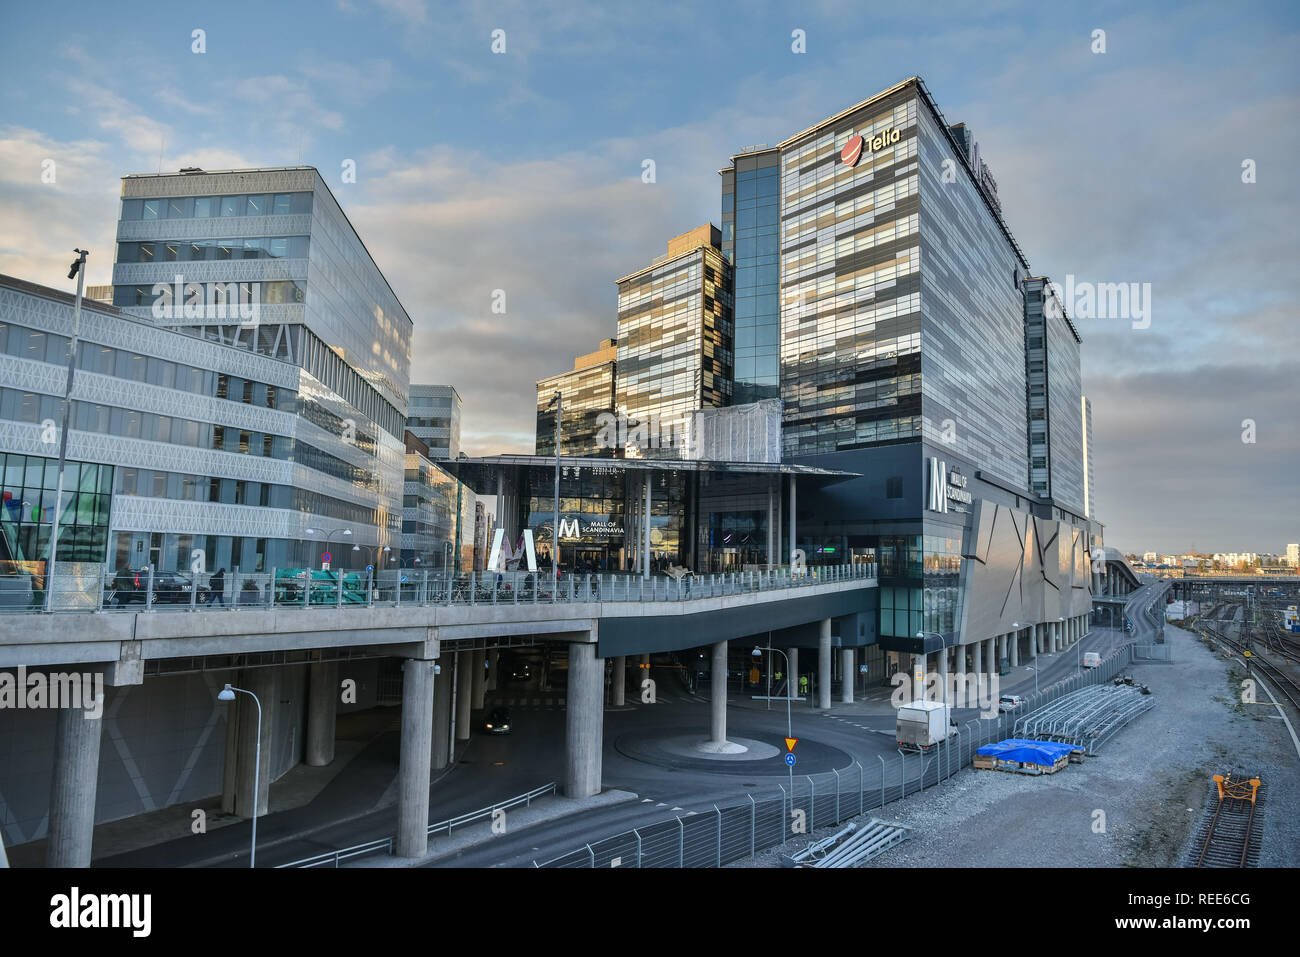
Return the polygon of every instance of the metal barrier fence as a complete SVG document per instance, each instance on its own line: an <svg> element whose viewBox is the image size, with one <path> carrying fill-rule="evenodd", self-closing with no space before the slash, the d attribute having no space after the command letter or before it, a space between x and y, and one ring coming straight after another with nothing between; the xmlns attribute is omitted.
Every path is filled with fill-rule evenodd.
<svg viewBox="0 0 1300 957"><path fill-rule="evenodd" d="M876 565L864 562L845 565L766 569L673 578L665 576L644 577L628 574L562 574L557 580L547 571L472 572L465 574L445 574L423 569L382 569L377 572L309 569L274 569L263 573L229 572L177 573L146 568L113 572L103 565L77 565L60 562L52 604L56 611L152 610L173 611L253 608L396 607L403 605L455 605L548 604L575 602L671 602L856 581L875 582ZM2 592L1 611L40 612L44 606L44 594L28 580L26 589L8 588Z"/></svg>
<svg viewBox="0 0 1300 957"><path fill-rule="evenodd" d="M971 764L978 747L1013 736L1016 720L1080 688L1109 681L1132 663L1133 643L1125 643L1100 665L1025 697L1026 703L1013 711L967 722L945 741L926 754L878 756L878 763L855 761L848 769L795 777L792 787L778 783L777 791L708 812L685 815L617 834L543 863L534 862L534 867L717 867L787 842L791 838L841 823L938 784Z"/></svg>
<svg viewBox="0 0 1300 957"><path fill-rule="evenodd" d="M530 806L532 800L557 792L557 786L554 781L544 786L484 808L429 825L427 831L430 837L443 832L450 837L454 829L478 821L493 818L497 812L520 806ZM323 853L277 866L278 869L330 866L337 868L340 861L382 852L392 855L393 839L390 837Z"/></svg>

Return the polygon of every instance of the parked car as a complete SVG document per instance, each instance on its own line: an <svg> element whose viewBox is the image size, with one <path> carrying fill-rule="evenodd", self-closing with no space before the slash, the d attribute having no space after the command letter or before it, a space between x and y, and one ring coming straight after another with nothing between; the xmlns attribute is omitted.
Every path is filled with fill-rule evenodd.
<svg viewBox="0 0 1300 957"><path fill-rule="evenodd" d="M148 598L149 584L149 572L147 568L136 570L122 568L116 573L106 597L106 604L120 606L138 603L144 604ZM153 571L153 604L190 604L193 580L170 571ZM198 585L197 604L206 604L210 592L205 586Z"/></svg>
<svg viewBox="0 0 1300 957"><path fill-rule="evenodd" d="M496 734L503 734L510 733L511 729L511 719L509 711L505 708L496 708L491 712L486 721L485 728L489 733Z"/></svg>
<svg viewBox="0 0 1300 957"><path fill-rule="evenodd" d="M1009 712L1023 705L1025 700L1022 695L1006 694L999 697L999 712Z"/></svg>

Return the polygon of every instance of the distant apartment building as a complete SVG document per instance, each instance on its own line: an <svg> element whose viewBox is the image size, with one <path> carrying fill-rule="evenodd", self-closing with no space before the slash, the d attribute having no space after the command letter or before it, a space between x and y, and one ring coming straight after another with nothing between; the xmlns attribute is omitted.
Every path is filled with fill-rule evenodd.
<svg viewBox="0 0 1300 957"><path fill-rule="evenodd" d="M1293 567L1300 567L1300 543L1293 543L1286 546L1286 564Z"/></svg>
<svg viewBox="0 0 1300 957"><path fill-rule="evenodd" d="M552 402L557 391L562 395L563 415L561 426L561 454L565 456L612 457L616 447L600 437L604 421L601 416L613 417L615 408L615 390L618 348L616 338L603 339L596 351L575 357L572 370L537 380L537 394L535 452L539 455L554 455L556 405Z"/></svg>
<svg viewBox="0 0 1300 957"><path fill-rule="evenodd" d="M409 392L408 411L405 424L405 428L427 445L429 458L433 460L455 459L460 451L462 400L455 388L449 385L411 384Z"/></svg>

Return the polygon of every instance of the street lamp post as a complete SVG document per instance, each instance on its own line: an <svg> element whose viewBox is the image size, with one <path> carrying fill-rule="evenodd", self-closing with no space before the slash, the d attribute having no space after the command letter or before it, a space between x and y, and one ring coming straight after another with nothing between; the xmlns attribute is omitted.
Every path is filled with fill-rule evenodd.
<svg viewBox="0 0 1300 957"><path fill-rule="evenodd" d="M79 256L71 265L68 278L77 278L77 289L74 306L73 326L69 349L69 357L62 414L58 463L58 474L48 558L45 573L45 612L53 611L53 590L66 460L67 440L72 402L71 395L78 345L79 325L84 286L84 266L89 252L81 249L73 249Z"/></svg>
<svg viewBox="0 0 1300 957"><path fill-rule="evenodd" d="M218 694L218 700L227 702L234 701L236 692L246 694L253 698L257 709L256 743L255 752L255 775L253 795L252 835L250 853L250 868L255 868L255 860L258 808L260 792L260 758L262 709L257 695L250 691L233 687L230 683L226 683L223 690Z"/></svg>
<svg viewBox="0 0 1300 957"><path fill-rule="evenodd" d="M349 527L341 530L335 530L327 534L323 540L323 544L327 545L334 535L339 535L351 537L353 533ZM308 528L304 531L310 535L315 535L320 534L320 530L312 528Z"/></svg>
<svg viewBox="0 0 1300 957"><path fill-rule="evenodd" d="M790 681L790 665L788 656L783 650L774 648L769 644L767 651L771 653L781 653L786 662L787 686L787 693L785 697L787 704L787 737L792 739L791 696L792 687ZM787 761L792 801L793 799L793 765ZM761 659L763 649L756 646L752 652L752 657ZM768 668L770 676L770 662Z"/></svg>
<svg viewBox="0 0 1300 957"><path fill-rule="evenodd" d="M947 647L946 638L941 633L933 632L930 633L918 632L916 637L923 642L927 634L934 636L939 638L941 643L940 654L945 656ZM943 695L943 702L947 712L947 700L946 691L947 681L945 676ZM922 657L926 656L923 645ZM946 671L946 665L944 670Z"/></svg>
<svg viewBox="0 0 1300 957"><path fill-rule="evenodd" d="M369 554L370 560L369 571L367 577L367 594L370 594L377 580L378 560L381 554L387 556L391 551L391 546L386 545L381 548L377 544L372 546L362 546L358 544L353 546L352 551L356 552L364 550Z"/></svg>

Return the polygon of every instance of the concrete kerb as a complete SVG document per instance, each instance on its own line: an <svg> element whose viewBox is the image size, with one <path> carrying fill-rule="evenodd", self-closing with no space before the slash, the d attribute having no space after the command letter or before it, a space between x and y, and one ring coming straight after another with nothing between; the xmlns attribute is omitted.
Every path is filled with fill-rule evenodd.
<svg viewBox="0 0 1300 957"><path fill-rule="evenodd" d="M540 798L531 805L507 811L508 833L515 834L532 827L593 809L618 805L638 800L640 795L627 791L610 790L585 798L575 799L558 796ZM354 863L343 863L341 867L387 868L420 867L494 840L498 835L493 832L493 822L489 819L467 825L450 836L434 835L429 838L431 853L423 858L407 858L372 856L361 858Z"/></svg>

